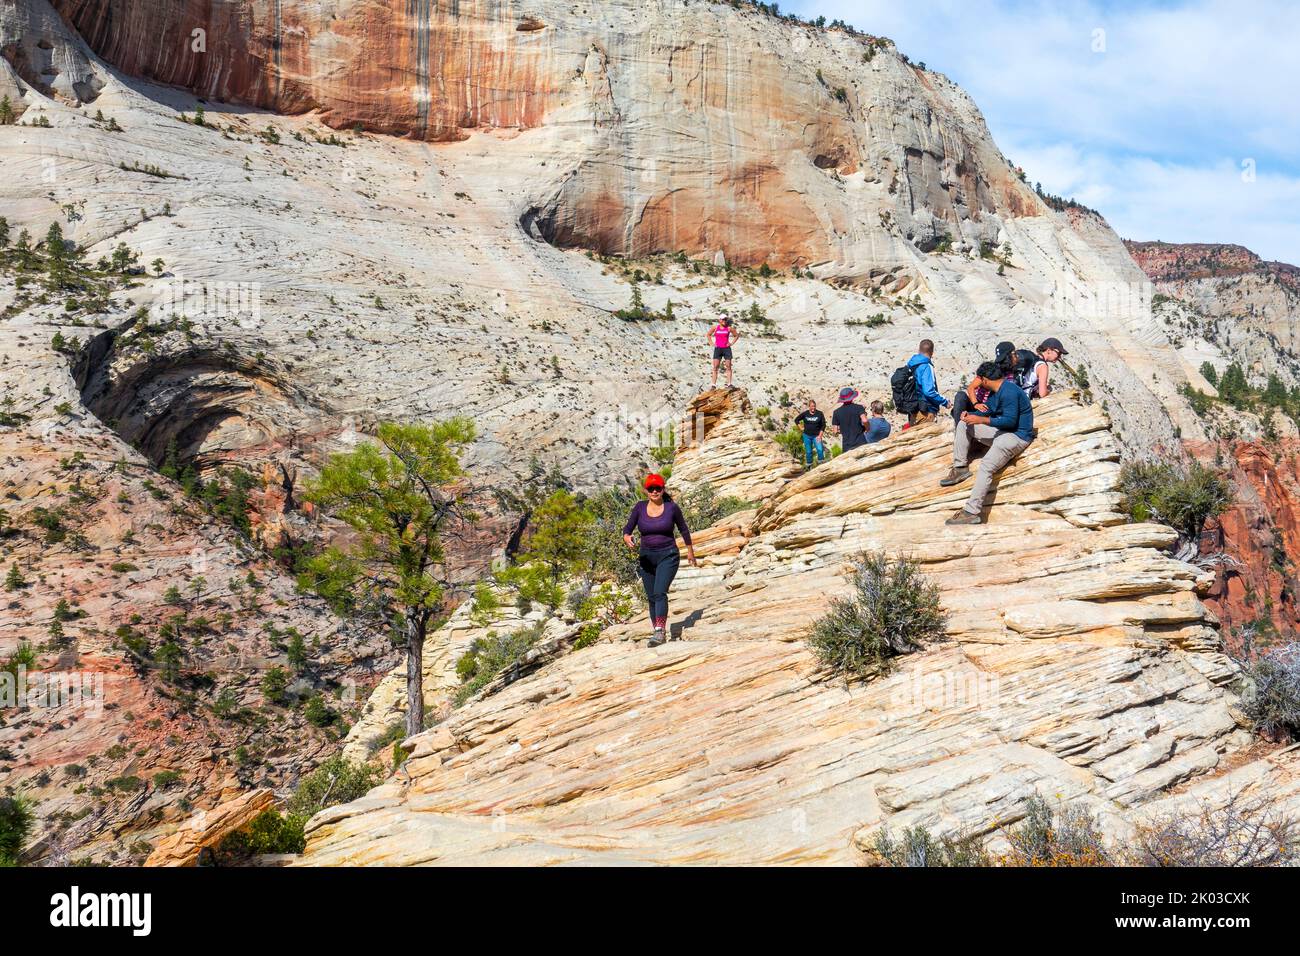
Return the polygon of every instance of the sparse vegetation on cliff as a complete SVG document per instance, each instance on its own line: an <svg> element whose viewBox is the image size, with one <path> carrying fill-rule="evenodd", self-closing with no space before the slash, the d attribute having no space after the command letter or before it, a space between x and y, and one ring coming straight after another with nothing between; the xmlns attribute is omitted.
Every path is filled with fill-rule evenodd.
<svg viewBox="0 0 1300 956"><path fill-rule="evenodd" d="M1242 702L1244 710L1257 733L1276 739L1300 739L1300 643L1291 643L1278 647L1264 650L1257 655L1239 661L1243 674Z"/></svg>
<svg viewBox="0 0 1300 956"><path fill-rule="evenodd" d="M836 674L849 678L865 679L888 671L892 657L916 651L944 637L946 618L941 608L939 588L924 577L916 563L906 559L895 559L882 552L865 552L855 557L852 578L852 596L832 598L828 613L813 624L806 640L821 664Z"/></svg>
<svg viewBox="0 0 1300 956"><path fill-rule="evenodd" d="M1271 809L1265 802L1244 800L1240 793L1231 794L1221 807L1203 803L1186 812L1168 812L1141 819L1124 845L1106 844L1096 818L1084 808L1059 800L1053 804L1037 793L1026 800L1026 818L1019 824L1001 831L1008 849L993 853L986 839L977 835L935 838L926 827L905 828L898 837L885 828L877 833L870 851L879 864L894 867L1088 867L1111 866L1148 867L1252 867L1289 865L1300 846L1300 828L1294 819Z"/></svg>
<svg viewBox="0 0 1300 956"><path fill-rule="evenodd" d="M1222 513L1233 501L1231 482L1218 472L1195 461L1186 466L1166 461L1129 463L1121 472L1119 491L1124 495L1124 504L1132 520L1139 522L1152 521L1170 525L1186 539L1195 539L1200 533L1205 521Z"/></svg>

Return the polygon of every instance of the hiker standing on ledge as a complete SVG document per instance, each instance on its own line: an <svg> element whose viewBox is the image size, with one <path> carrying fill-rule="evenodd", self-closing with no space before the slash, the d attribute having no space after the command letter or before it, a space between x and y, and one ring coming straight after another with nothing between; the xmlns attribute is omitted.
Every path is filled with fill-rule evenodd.
<svg viewBox="0 0 1300 956"><path fill-rule="evenodd" d="M975 525L983 523L982 511L996 475L1027 448L1035 436L1032 407L1026 392L1006 376L1004 369L994 362L984 362L975 375L979 386L988 390L986 415L964 411L954 431L953 468L939 483L943 487L955 486L970 477L969 459L972 443L976 441L989 447L980 464L974 487L964 507L945 522L949 525Z"/></svg>
<svg viewBox="0 0 1300 956"><path fill-rule="evenodd" d="M856 402L859 394L852 386L845 386L839 393L840 406L832 415L832 431L841 437L841 452L847 452L866 443L866 432L868 421L865 408Z"/></svg>
<svg viewBox="0 0 1300 956"><path fill-rule="evenodd" d="M711 388L716 388L720 361L726 361L726 382L729 390L732 386L732 346L739 336L738 331L732 326L730 317L725 316L709 331L709 339L713 344Z"/></svg>
<svg viewBox="0 0 1300 956"><path fill-rule="evenodd" d="M802 412L794 419L794 423L803 427L802 435L805 457L805 468L811 468L813 463L814 450L819 463L826 461L826 451L821 436L826 427L826 420L824 414L819 411L815 401L809 400L806 410Z"/></svg>
<svg viewBox="0 0 1300 956"><path fill-rule="evenodd" d="M635 505L623 530L624 541L630 550L639 550L638 571L646 594L653 630L648 646L655 647L665 643L668 611L667 593L679 568L680 556L675 537L675 531L680 531L692 567L698 567L689 530L682 511L666 492L664 479L660 474L650 473L643 483L649 500L639 502ZM635 530L640 534L639 548L631 533Z"/></svg>
<svg viewBox="0 0 1300 956"><path fill-rule="evenodd" d="M908 415L907 427L933 421L940 407L949 408L950 402L938 391L933 364L934 342L925 338L919 344L917 353L911 357L905 365L895 370L890 381L897 410Z"/></svg>

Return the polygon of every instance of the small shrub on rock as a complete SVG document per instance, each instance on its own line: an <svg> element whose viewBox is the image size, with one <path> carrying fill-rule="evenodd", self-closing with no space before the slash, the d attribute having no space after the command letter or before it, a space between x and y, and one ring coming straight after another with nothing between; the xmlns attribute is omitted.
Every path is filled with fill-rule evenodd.
<svg viewBox="0 0 1300 956"><path fill-rule="evenodd" d="M303 778L288 805L288 814L301 816L304 821L323 809L358 799L382 782L383 772L373 764L354 763L338 755L323 762L315 771Z"/></svg>
<svg viewBox="0 0 1300 956"><path fill-rule="evenodd" d="M886 830L879 831L872 849L883 865L895 867L985 867L993 864L980 836L935 839L926 828L920 826L903 830L901 835L897 840Z"/></svg>
<svg viewBox="0 0 1300 956"><path fill-rule="evenodd" d="M1291 643L1261 653L1253 659L1239 661L1243 674L1242 705L1256 732L1274 739L1300 739L1300 643Z"/></svg>
<svg viewBox="0 0 1300 956"><path fill-rule="evenodd" d="M1137 828L1133 847L1126 862L1135 866L1183 867L1228 867L1289 865L1300 850L1300 828L1296 821L1263 802L1242 800L1240 793L1234 793L1225 805L1215 808L1203 802L1197 814L1165 814L1143 822Z"/></svg>
<svg viewBox="0 0 1300 956"><path fill-rule="evenodd" d="M1096 818L1084 808L1059 801L1055 807L1038 793L1027 799L1027 815L1020 825L1005 833L1011 850L999 861L1004 865L1046 867L1109 866L1113 862L1105 846Z"/></svg>
<svg viewBox="0 0 1300 956"><path fill-rule="evenodd" d="M1138 462L1127 465L1121 470L1120 487L1126 508L1133 521L1152 521L1168 524L1189 540L1198 537L1205 521L1222 513L1234 500L1229 480L1216 471L1194 461L1186 468L1172 462Z"/></svg>
<svg viewBox="0 0 1300 956"><path fill-rule="evenodd" d="M852 578L853 592L849 597L834 598L826 615L813 624L806 641L822 665L846 677L866 678L887 672L892 658L921 649L927 643L940 640L945 636L946 618L941 609L939 588L922 575L916 562L905 559L894 560L884 553L866 552L857 556Z"/></svg>
<svg viewBox="0 0 1300 956"><path fill-rule="evenodd" d="M22 850L31 834L34 824L34 817L31 804L27 799L20 797L0 797L0 867L16 866Z"/></svg>

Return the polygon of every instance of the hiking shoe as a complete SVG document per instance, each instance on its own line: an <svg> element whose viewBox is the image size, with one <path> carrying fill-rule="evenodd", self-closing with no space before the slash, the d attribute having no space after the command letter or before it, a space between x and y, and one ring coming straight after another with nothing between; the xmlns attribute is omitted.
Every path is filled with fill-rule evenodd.
<svg viewBox="0 0 1300 956"><path fill-rule="evenodd" d="M971 477L971 473L968 467L957 468L953 467L946 476L939 481L939 485L943 487L950 487L961 483Z"/></svg>
<svg viewBox="0 0 1300 956"><path fill-rule="evenodd" d="M956 513L945 522L948 525L978 525L982 523L982 517L978 514L970 514L963 509Z"/></svg>
<svg viewBox="0 0 1300 956"><path fill-rule="evenodd" d="M654 647L660 646L666 642L666 633L664 628L655 628L649 641L647 646Z"/></svg>

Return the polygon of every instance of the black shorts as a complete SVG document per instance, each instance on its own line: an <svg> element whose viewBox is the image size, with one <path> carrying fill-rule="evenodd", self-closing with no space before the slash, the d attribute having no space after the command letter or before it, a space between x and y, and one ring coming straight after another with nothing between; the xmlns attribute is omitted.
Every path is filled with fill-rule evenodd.
<svg viewBox="0 0 1300 956"><path fill-rule="evenodd" d="M715 346L713 350L713 359L717 360L723 359L732 360L732 349L730 346L722 347Z"/></svg>

